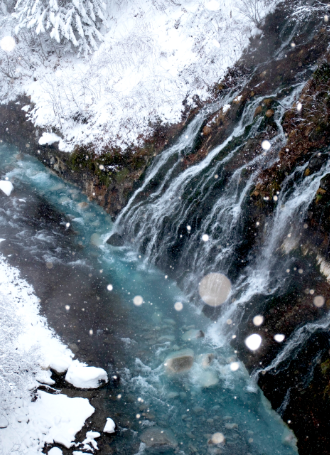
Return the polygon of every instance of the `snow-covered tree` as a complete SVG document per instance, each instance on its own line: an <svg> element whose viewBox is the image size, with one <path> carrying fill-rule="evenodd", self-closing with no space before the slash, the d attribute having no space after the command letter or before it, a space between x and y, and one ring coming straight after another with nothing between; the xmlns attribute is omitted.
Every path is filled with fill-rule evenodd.
<svg viewBox="0 0 330 455"><path fill-rule="evenodd" d="M31 385L34 383L33 378L38 370L36 359L33 352L23 353L17 349L18 336L24 327L24 324L18 315L12 302L4 295L0 293L0 325L1 329L0 334L0 410L5 411L10 410L13 406L15 399L20 397L29 398Z"/></svg>
<svg viewBox="0 0 330 455"><path fill-rule="evenodd" d="M98 47L98 42L102 41L102 35L99 30L103 20L106 7L104 0L18 0L15 9L15 16L18 22L16 32L25 28L34 29L37 34L48 32L51 38L54 38L59 44L63 39L70 41L78 50L80 54L86 55L90 53Z"/></svg>

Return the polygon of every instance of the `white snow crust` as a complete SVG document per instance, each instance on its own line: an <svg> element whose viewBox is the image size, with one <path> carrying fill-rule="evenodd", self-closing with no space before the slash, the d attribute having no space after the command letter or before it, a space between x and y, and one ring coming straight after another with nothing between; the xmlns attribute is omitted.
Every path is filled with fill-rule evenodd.
<svg viewBox="0 0 330 455"><path fill-rule="evenodd" d="M66 381L78 388L83 388L88 389L95 388L99 387L102 381L108 382L108 377L106 372L103 368L90 367L75 360L70 364L70 365L65 377Z"/></svg>
<svg viewBox="0 0 330 455"><path fill-rule="evenodd" d="M60 340L48 326L46 319L39 314L39 300L35 294L32 286L22 279L17 269L8 265L4 257L0 255L0 350L1 360L0 381L0 396L1 424L8 427L0 429L0 455L7 455L15 453L22 455L38 455L46 442L50 443L54 441L69 448L74 444L75 434L82 429L85 421L94 411L88 400L83 398L70 398L62 394L54 394L38 391L36 401L31 401L31 392L42 383L51 385L53 381L51 377L50 367L56 367L58 371L65 371L72 363L73 354ZM79 363L76 359L75 364L79 368ZM15 374L16 369L20 371L19 375Z"/></svg>
<svg viewBox="0 0 330 455"><path fill-rule="evenodd" d="M85 420L93 414L94 409L86 398L70 398L62 394L52 394L41 391L38 391L38 397L36 401L21 409L21 413L20 420L11 415L10 424L6 429L1 430L0 436L1 446L5 453L10 453L14 445L20 445L20 453L32 455L40 452L45 443L58 443L63 445L68 448L73 447L76 433L84 426Z"/></svg>
<svg viewBox="0 0 330 455"><path fill-rule="evenodd" d="M61 455L63 454L62 450L57 447L54 447L48 451L48 455Z"/></svg>
<svg viewBox="0 0 330 455"><path fill-rule="evenodd" d="M49 145L53 144L53 143L61 141L61 137L60 137L54 133L48 133L44 132L40 138L39 140L39 144L42 145L48 144Z"/></svg>
<svg viewBox="0 0 330 455"><path fill-rule="evenodd" d="M255 25L244 12L244 0L185 0L179 2L160 0L146 0L113 2L109 0L102 33L104 39L98 50L88 58L78 57L42 33L38 36L45 40L44 45L50 50L47 59L36 48L32 54L29 39L20 40L10 56L15 74L15 79L5 80L0 91L3 99L11 99L24 92L32 98L28 115L35 125L49 132L41 136L41 144L56 140L61 136L60 149L69 152L77 145L93 145L96 152L101 152L105 145L133 148L143 143L144 138L152 133L152 126L155 122L172 123L181 121L184 99L189 106L196 106L196 96L202 100L210 97L210 88L224 76L227 70L238 60L249 43L249 38L259 32ZM262 18L278 3L261 0L258 5ZM0 36L10 35L14 25L7 19ZM30 62L25 66L25 57Z"/></svg>

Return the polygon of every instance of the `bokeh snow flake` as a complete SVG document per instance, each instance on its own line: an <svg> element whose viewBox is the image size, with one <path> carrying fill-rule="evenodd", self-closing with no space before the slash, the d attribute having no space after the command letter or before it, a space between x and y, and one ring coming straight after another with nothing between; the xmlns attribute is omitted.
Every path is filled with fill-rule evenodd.
<svg viewBox="0 0 330 455"><path fill-rule="evenodd" d="M16 42L14 38L11 36L6 36L1 39L0 44L1 49L5 51L6 52L12 52L16 46Z"/></svg>
<svg viewBox="0 0 330 455"><path fill-rule="evenodd" d="M224 442L225 440L225 438L223 434L219 432L212 434L211 440L213 443L214 444L219 444Z"/></svg>
<svg viewBox="0 0 330 455"><path fill-rule="evenodd" d="M174 305L175 310L177 311L181 311L183 308L183 304L180 302L176 302Z"/></svg>
<svg viewBox="0 0 330 455"><path fill-rule="evenodd" d="M268 151L271 147L271 145L269 141L268 140L264 140L261 145L263 149L263 150Z"/></svg>
<svg viewBox="0 0 330 455"><path fill-rule="evenodd" d="M246 338L245 341L246 346L251 350L254 351L258 350L261 345L262 341L262 339L260 335L258 334L252 334Z"/></svg>
<svg viewBox="0 0 330 455"><path fill-rule="evenodd" d="M285 335L283 334L277 334L274 336L274 340L280 343L284 341L285 337Z"/></svg>
<svg viewBox="0 0 330 455"><path fill-rule="evenodd" d="M229 279L223 274L219 273L210 273L204 277L199 284L199 293L203 301L210 306L216 307L222 304L227 300L229 295L231 291L231 283Z"/></svg>
<svg viewBox="0 0 330 455"><path fill-rule="evenodd" d="M319 308L323 306L325 302L325 298L321 295L317 295L319 296L315 296L313 300L314 305Z"/></svg>
<svg viewBox="0 0 330 455"><path fill-rule="evenodd" d="M135 306L141 306L143 302L143 300L142 296L138 295L133 298L133 302Z"/></svg>
<svg viewBox="0 0 330 455"><path fill-rule="evenodd" d="M264 321L264 317L261 315L256 315L253 319L253 324L256 326L261 326Z"/></svg>

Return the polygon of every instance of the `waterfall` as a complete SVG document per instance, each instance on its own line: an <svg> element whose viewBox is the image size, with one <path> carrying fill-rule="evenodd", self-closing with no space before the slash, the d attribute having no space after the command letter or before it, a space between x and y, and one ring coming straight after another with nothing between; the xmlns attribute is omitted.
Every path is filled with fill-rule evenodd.
<svg viewBox="0 0 330 455"><path fill-rule="evenodd" d="M143 253L146 263L151 263L169 271L187 296L198 305L202 304L198 294L198 284L205 275L212 272L224 273L232 282L231 296L223 306L215 324L210 324L206 335L216 348L231 341L250 303L258 296L270 297L278 294L293 279L289 271L294 258L291 252L299 246L299 239L303 231L303 223L309 206L313 200L321 180L330 170L330 165L327 161L318 171L306 176L307 163L297 167L286 176L273 201L265 200L265 204L272 204L273 208L257 226L250 226L246 213L252 191L260 171L276 163L278 152L288 142L282 127L283 115L299 97L305 83L299 83L278 102L274 116L277 132L270 140L270 150L254 154L245 162L241 163L239 158L247 141L263 136L262 121L254 116L255 108L262 103L262 97L257 97L246 104L242 114L231 134L201 161L187 168L182 168L182 158L193 152L205 119L210 112L232 103L239 93L234 91L224 97L219 104L199 113L191 122L175 143L156 158L149 168L141 185L133 195L115 223L114 229ZM287 359L318 329L326 329L329 323L328 318L316 323L309 323L295 331L277 356L266 368L258 370L252 377L257 380L259 372L274 370ZM257 240L244 257L237 253L248 229L254 229ZM202 241L203 234L207 234L208 241ZM275 91L267 96L277 98ZM260 141L251 145L260 146ZM228 320L235 322L228 326Z"/></svg>
<svg viewBox="0 0 330 455"><path fill-rule="evenodd" d="M232 263L237 260L234 253L243 235L245 206L260 170L276 160L278 151L284 144L286 140L281 124L282 115L298 96L302 88L300 83L291 93L281 101L275 116L278 133L271 141L272 148L267 152L256 154L249 162L239 166L229 175L228 168L240 153L246 141L257 133L261 123L260 119L253 123L253 113L262 100L258 98L247 105L239 122L230 136L210 152L204 160L180 172L176 171L183 155L191 152L194 143L199 134L204 112L194 119L175 144L158 157L150 168L141 187L132 196L127 206L116 221L115 229L142 250L148 262L160 265L168 263L171 268L171 250L178 250L175 267L178 281L181 281L184 291L191 296L196 292L196 284L207 273L216 271L227 275ZM264 254L267 259L277 247L278 239L275 234L265 236L268 242ZM284 211L278 208L275 216L276 222L287 223L286 219L290 216L290 206ZM282 206L286 193L285 188L278 198L278 207ZM268 268L263 263L258 266L267 276ZM238 278L236 288L242 290L242 278ZM245 132L247 126L253 124L248 136ZM203 233L208 235L208 241L204 242L202 238ZM263 279L262 290L267 286L267 280ZM156 189L151 191L155 181L159 183ZM231 100L238 94L233 93ZM257 272L249 271L249 275ZM313 183L316 176L312 176ZM148 196L140 198L143 194Z"/></svg>

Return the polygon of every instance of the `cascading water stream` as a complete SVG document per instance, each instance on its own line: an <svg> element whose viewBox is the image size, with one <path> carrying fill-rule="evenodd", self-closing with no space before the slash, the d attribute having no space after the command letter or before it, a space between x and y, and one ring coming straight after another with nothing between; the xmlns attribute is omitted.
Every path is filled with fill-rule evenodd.
<svg viewBox="0 0 330 455"><path fill-rule="evenodd" d="M278 128L278 135L271 140L272 146L271 150L257 155L249 162L238 167L229 178L225 178L226 168L241 151L242 143L225 153L226 148L238 137L245 141L244 133L246 126L253 123L253 114L261 99L256 100L247 106L238 125L230 137L223 143L210 152L204 160L173 177L171 172L166 174L160 187L147 198L134 204L138 194L147 188L159 173L164 174L163 168L167 164L166 157L177 156L177 163L180 162L180 149L188 150L193 141L190 136L194 131L197 136L200 130L195 126L200 123L198 118L191 127L183 133L182 137L150 170L142 186L134 195L116 222L115 229L124 233L127 239L134 239L134 244L140 247L149 262L159 264L167 257L168 251L175 247L179 238L183 244L176 266L176 272L184 276L182 285L185 292L191 295L196 291L196 284L203 276L212 271L216 271L227 274L233 260L238 261L234 254L234 248L239 244L244 224L242 219L247 198L261 169L276 159L276 153L286 141L280 121L284 112L297 97L302 87L300 84L290 95L283 99L275 118ZM251 128L249 137L253 137L260 125L260 120ZM202 234L208 235L208 241L203 243ZM234 288L233 295L236 297Z"/></svg>
<svg viewBox="0 0 330 455"><path fill-rule="evenodd" d="M26 261L42 265L62 266L74 270L69 294L80 318L70 319L71 308L62 321L68 332L82 343L91 337L83 321L85 315L88 328L94 318L93 305L87 305L94 294L74 296L80 291L82 270L90 276L102 274L107 283L111 283L112 291L103 290L120 295L120 301L114 300L108 310L113 314L125 312L124 325L108 321L107 331L112 331L116 341L113 354L122 357L116 360L123 366L115 371L121 376L121 385L114 390L110 386L105 405L112 417L116 409L119 429L112 446L119 453L143 453L145 446L139 439L147 429L154 429L156 436L165 429L174 431L178 445L177 452L188 455L192 451L216 450L218 445L211 443L212 434L223 433L225 443L221 445L222 453L240 455L248 453L255 455L271 454L292 455L296 452L293 435L272 410L260 391L248 393L250 378L230 346L217 347L209 336L203 337L202 332L207 333L210 323L163 273L147 264L135 251L126 247L110 247L102 242L108 232L110 219L100 208L91 203L74 188L50 173L35 159L17 154L3 146L0 150L1 177L10 179L14 185L14 191L10 198L2 197L0 228L1 237L7 240L0 245L9 249L15 245L13 261ZM69 219L76 233L74 241L78 248L71 246L51 228L34 224L30 228L31 218L28 210L35 197L41 198ZM189 371L180 375L172 375L166 368L167 359L183 350L192 354L194 361ZM98 357L106 362L102 366L107 368L110 375L114 372L112 365L107 363L108 349L104 344L98 343ZM96 340L103 337L104 328L101 321L94 327ZM51 273L49 277L42 275L42 289L48 281L56 279ZM142 296L143 305L133 303L136 296ZM102 290L95 289L96 294L102 296ZM54 281L56 286L61 287L64 283ZM177 301L183 302L180 307L174 306ZM81 312L88 307L88 314ZM167 453L174 453L169 447Z"/></svg>
<svg viewBox="0 0 330 455"><path fill-rule="evenodd" d="M273 212L256 228L248 224L246 210L251 191L261 170L269 167L276 162L278 151L288 142L282 127L283 115L297 100L305 83L306 69L301 69L300 78L302 82L290 88L289 93L279 98L280 91L275 90L266 97L278 99L274 117L276 132L270 140L271 149L251 156L245 161L241 151L249 140L256 149L259 144L252 140L257 136L263 138L263 127L260 119L255 119L254 112L264 99L256 97L245 105L240 119L227 139L210 151L203 160L187 168L181 166L184 157L193 153L206 115L203 111L191 122L176 143L154 160L137 191L133 195L115 223L113 231L122 235L129 245L130 241L144 255L146 263L152 263L169 272L186 295L200 307L202 303L198 295L198 286L202 278L212 272L223 273L232 280L232 293L217 315L217 322L209 325L206 332L207 341L215 348L225 347L235 337L237 329L253 299L261 295L268 297L277 295L290 281L290 268L294 260L292 252L299 244L299 238L307 212L323 177L329 173L330 167L328 161L318 171L306 177L305 173L308 163L297 168L285 178L273 201L265 200L265 204L274 204ZM273 370L288 362L293 353L303 346L307 338L318 329L327 329L329 323L327 318L315 323L310 323L294 332L284 345L283 349L268 366L257 371L252 378L256 382L259 373ZM247 254L239 253L246 231L252 228L256 230L257 241ZM295 25L288 33L283 43L274 53L274 58L283 58L299 27ZM219 106L230 105L239 94L238 90L230 93ZM250 383L251 390L257 389Z"/></svg>

